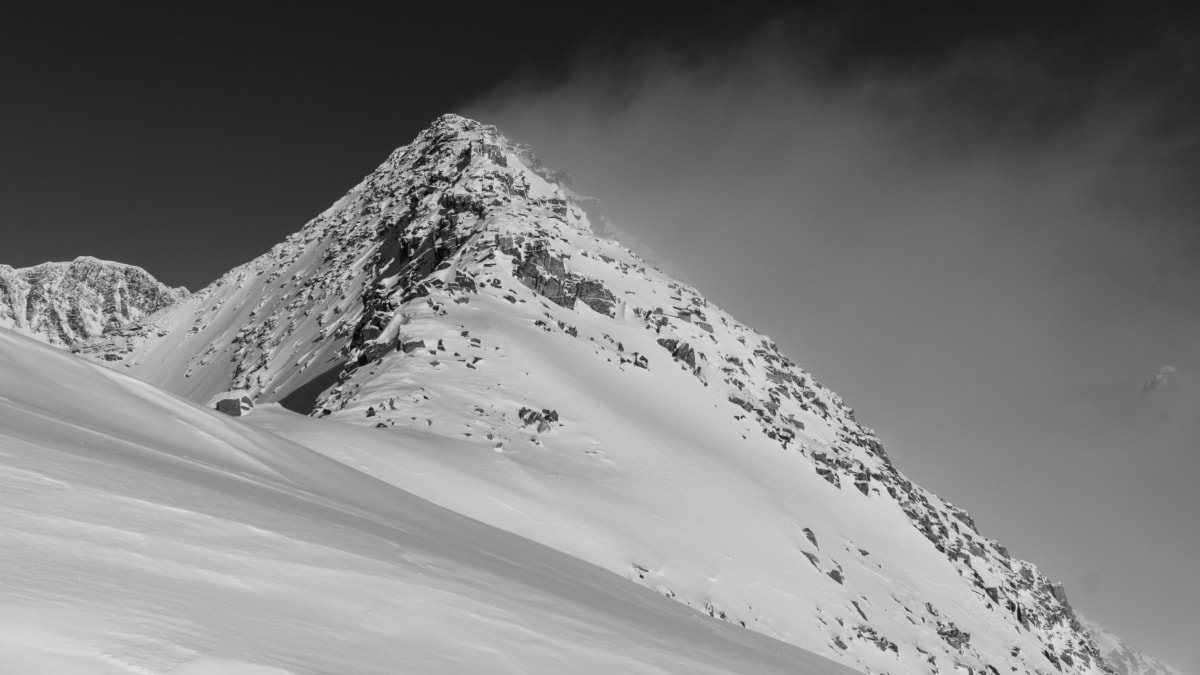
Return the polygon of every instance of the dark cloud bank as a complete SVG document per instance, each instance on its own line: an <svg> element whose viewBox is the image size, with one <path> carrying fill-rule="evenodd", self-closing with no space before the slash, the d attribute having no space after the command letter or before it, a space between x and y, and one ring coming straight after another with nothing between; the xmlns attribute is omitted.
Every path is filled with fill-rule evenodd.
<svg viewBox="0 0 1200 675"><path fill-rule="evenodd" d="M547 164L572 172L578 190L601 197L615 225L647 243L709 297L776 340L856 405L866 422L878 428L906 473L977 514L984 529L1066 582L1076 605L1140 646L1184 668L1200 668L1190 642L1199 629L1200 583L1193 572L1200 553L1196 477L1200 475L1200 399L1186 381L1200 366L1200 104L1195 22L1151 15L1108 15L1076 30L968 36L917 54L863 50L840 22L795 15L765 24L746 40L712 49L592 43L564 78L508 84L463 110L530 144ZM1164 362L1178 366L1177 386L1141 397L1142 386Z"/></svg>

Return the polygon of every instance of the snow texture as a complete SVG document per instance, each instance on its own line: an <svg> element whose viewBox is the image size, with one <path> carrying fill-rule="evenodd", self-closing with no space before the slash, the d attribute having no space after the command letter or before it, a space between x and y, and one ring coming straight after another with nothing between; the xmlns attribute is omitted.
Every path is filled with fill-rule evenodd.
<svg viewBox="0 0 1200 675"><path fill-rule="evenodd" d="M409 673L799 673L846 675L851 671L793 646L703 616L585 562L446 510L294 443L0 328L0 542L0 673L119 675L351 675Z"/></svg>

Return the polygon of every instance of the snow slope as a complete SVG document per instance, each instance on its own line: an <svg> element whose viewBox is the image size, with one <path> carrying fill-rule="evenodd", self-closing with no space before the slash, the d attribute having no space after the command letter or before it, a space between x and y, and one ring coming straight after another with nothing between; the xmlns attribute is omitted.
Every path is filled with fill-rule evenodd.
<svg viewBox="0 0 1200 675"><path fill-rule="evenodd" d="M859 425L845 403L772 343L608 237L594 201L574 195L565 178L490 127L449 114L391 156L348 194L280 245L132 330L107 334L90 352L141 379L199 402L232 388L324 419L306 421L268 407L247 420L446 507L592 562L714 617L801 646L866 672L1105 673L1094 639L1079 623L1062 588L979 532L968 514L907 480L893 465L873 432Z"/></svg>
<svg viewBox="0 0 1200 675"><path fill-rule="evenodd" d="M448 511L302 447L0 328L0 542L0 673L39 673L233 675L552 672L615 673L846 673L850 671L796 648L703 616L579 560Z"/></svg>
<svg viewBox="0 0 1200 675"><path fill-rule="evenodd" d="M10 328L57 346L69 349L84 341L98 337L104 332L127 327L187 296L186 288L172 289L160 283L141 268L89 257L80 257L70 262L54 262L18 269L0 264L0 327Z"/></svg>

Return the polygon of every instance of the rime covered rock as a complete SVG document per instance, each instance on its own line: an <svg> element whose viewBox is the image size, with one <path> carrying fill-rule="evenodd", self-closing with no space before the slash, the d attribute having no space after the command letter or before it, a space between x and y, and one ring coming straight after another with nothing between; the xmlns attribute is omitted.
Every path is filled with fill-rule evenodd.
<svg viewBox="0 0 1200 675"><path fill-rule="evenodd" d="M187 297L187 289L166 287L141 268L89 257L81 257L69 262L54 262L18 269L0 264L0 326L13 329L59 347L71 349L109 332L114 332L139 323L151 315Z"/></svg>

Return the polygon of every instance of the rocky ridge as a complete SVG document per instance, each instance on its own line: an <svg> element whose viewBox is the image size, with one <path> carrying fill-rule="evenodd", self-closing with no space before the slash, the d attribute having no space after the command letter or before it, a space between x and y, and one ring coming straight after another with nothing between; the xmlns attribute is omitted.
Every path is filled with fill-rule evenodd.
<svg viewBox="0 0 1200 675"><path fill-rule="evenodd" d="M189 296L185 288L170 288L162 284L141 268L89 257L80 257L70 262L54 262L18 269L0 264L0 326L14 329L59 347L70 349L104 334L137 324L150 315Z"/></svg>

